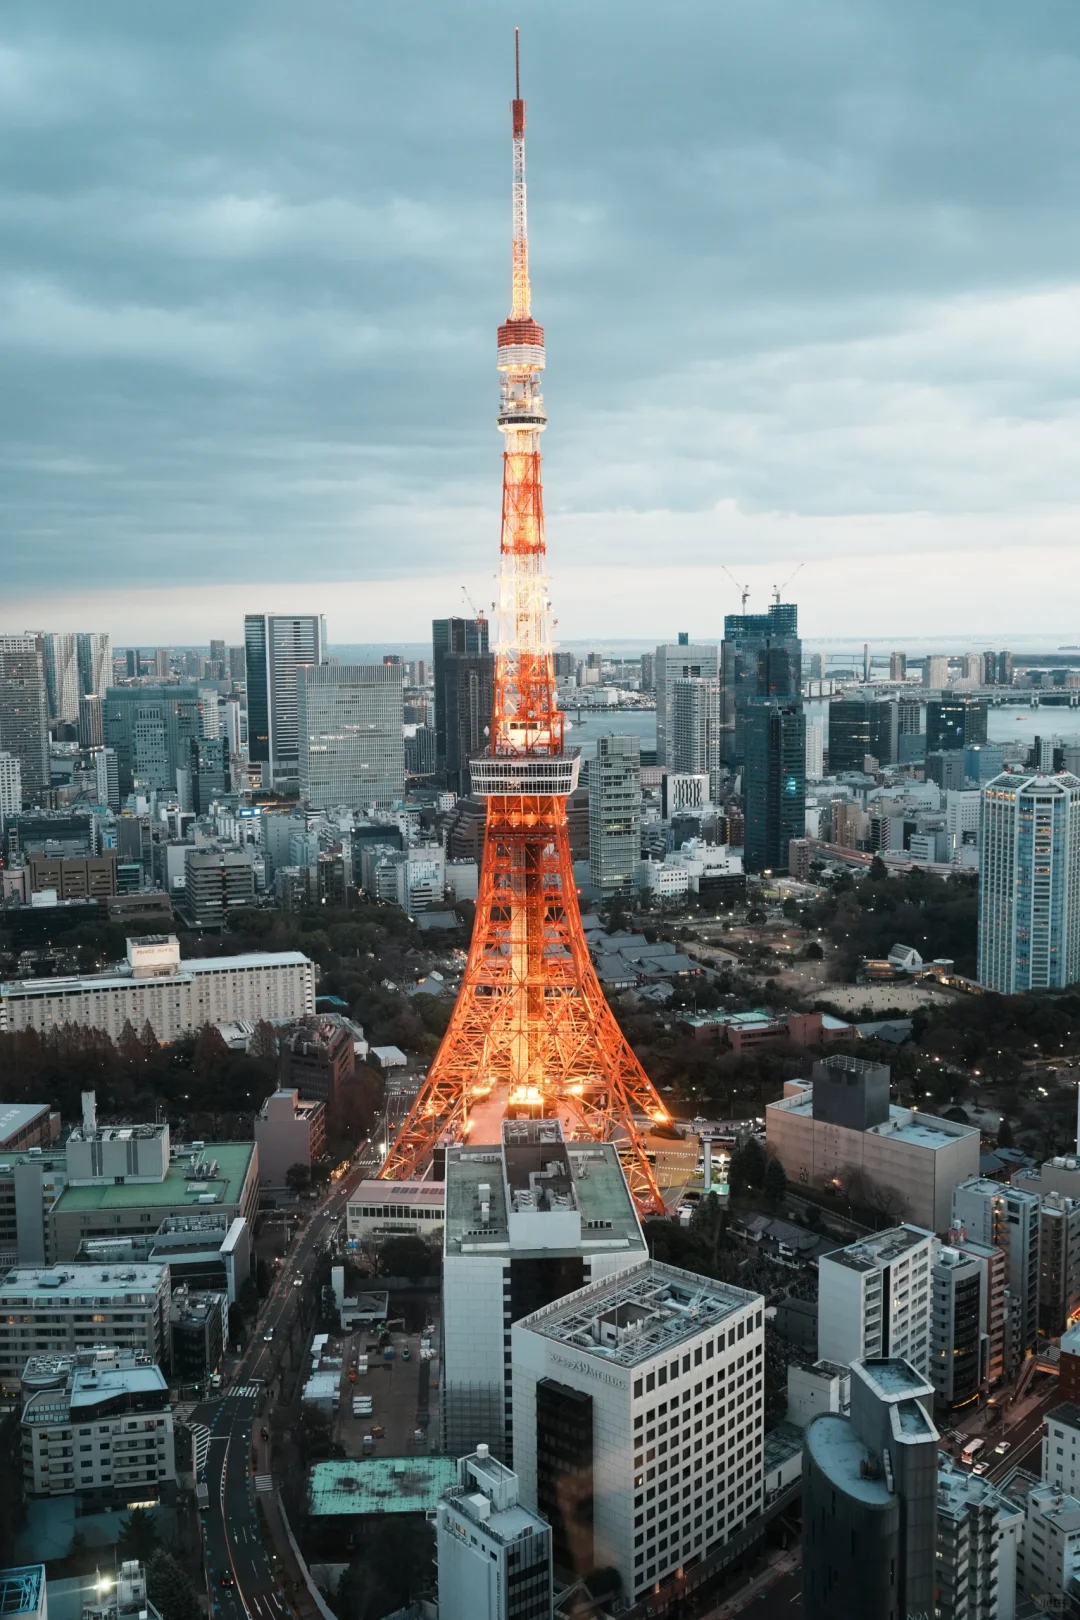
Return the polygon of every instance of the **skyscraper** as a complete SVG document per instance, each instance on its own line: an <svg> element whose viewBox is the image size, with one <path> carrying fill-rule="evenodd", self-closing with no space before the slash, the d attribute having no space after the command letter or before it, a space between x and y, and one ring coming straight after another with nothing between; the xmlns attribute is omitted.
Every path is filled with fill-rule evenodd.
<svg viewBox="0 0 1080 1620"><path fill-rule="evenodd" d="M95 797L99 804L107 805L114 810L119 810L120 802L117 757L114 749L100 746L92 749L91 755L95 773Z"/></svg>
<svg viewBox="0 0 1080 1620"><path fill-rule="evenodd" d="M889 679L893 681L902 681L906 679L906 653L902 651L891 651L890 656Z"/></svg>
<svg viewBox="0 0 1080 1620"><path fill-rule="evenodd" d="M385 663L377 665L314 665L298 671L299 792L312 808L323 809L344 805L390 809L404 797L403 665Z"/></svg>
<svg viewBox="0 0 1080 1620"><path fill-rule="evenodd" d="M193 737L190 742L189 762L192 808L197 815L206 815L212 801L231 791L230 758L227 739L223 737Z"/></svg>
<svg viewBox="0 0 1080 1620"><path fill-rule="evenodd" d="M491 652L444 654L439 662L438 701L442 703L444 751L440 768L444 775L447 787L461 796L471 792L470 759L484 751L488 745L494 700L495 659ZM438 761L439 731L436 726L436 757Z"/></svg>
<svg viewBox="0 0 1080 1620"><path fill-rule="evenodd" d="M987 742L987 705L985 700L957 697L951 697L927 702L927 752L942 750L957 750Z"/></svg>
<svg viewBox="0 0 1080 1620"><path fill-rule="evenodd" d="M641 794L640 783L640 738L635 735L608 735L597 738L597 751L589 770L589 857L591 882L604 898L631 895L636 870L641 858L640 841Z"/></svg>
<svg viewBox="0 0 1080 1620"><path fill-rule="evenodd" d="M871 718L872 702L864 698L833 700L828 708L829 736L829 772L834 775L845 772L863 772L866 755L870 753Z"/></svg>
<svg viewBox="0 0 1080 1620"><path fill-rule="evenodd" d="M805 717L801 701L780 702L760 699L745 703L746 761L743 776L743 793L745 806L744 863L747 872L788 870L788 845L791 839L805 836Z"/></svg>
<svg viewBox="0 0 1080 1620"><path fill-rule="evenodd" d="M708 775L712 802L719 802L720 775L722 766L721 707L721 685L718 679L677 678L672 685L669 764L677 774Z"/></svg>
<svg viewBox="0 0 1080 1620"><path fill-rule="evenodd" d="M0 817L17 815L22 806L21 768L19 759L13 754L6 751L0 751Z"/></svg>
<svg viewBox="0 0 1080 1620"><path fill-rule="evenodd" d="M674 696L674 683L679 680L694 679L715 680L719 673L719 647L714 643L691 643L683 632L676 643L658 645L654 657L654 675L656 692L657 764L671 764L671 732Z"/></svg>
<svg viewBox="0 0 1080 1620"><path fill-rule="evenodd" d="M47 633L42 638L48 712L50 724L71 725L77 723L80 689L78 666L77 635L67 633Z"/></svg>
<svg viewBox="0 0 1080 1620"><path fill-rule="evenodd" d="M37 636L0 636L0 749L10 753L20 762L23 801L36 802L49 786L48 729L46 689L43 656Z"/></svg>
<svg viewBox="0 0 1080 1620"><path fill-rule="evenodd" d="M1006 772L991 779L981 791L978 975L980 984L1004 994L1066 986L1080 980L1080 779L1068 773L1052 776Z"/></svg>
<svg viewBox="0 0 1080 1620"><path fill-rule="evenodd" d="M746 704L759 698L796 699L801 696L802 658L795 604L772 603L765 614L726 615L722 651L722 676L725 724L733 726L729 758L731 763L740 765L746 760L745 720Z"/></svg>
<svg viewBox="0 0 1080 1620"><path fill-rule="evenodd" d="M803 1458L803 1541L804 1611L807 1620L835 1620L858 1616L862 1620L895 1620L935 1614L936 1509L939 1435L927 1412L934 1392L926 1377L901 1358L855 1360L851 1367L850 1417L821 1412L806 1425Z"/></svg>
<svg viewBox="0 0 1080 1620"><path fill-rule="evenodd" d="M87 749L102 746L104 741L103 730L103 699L95 693L88 692L81 695L79 699L78 726L78 740L81 747Z"/></svg>
<svg viewBox="0 0 1080 1620"><path fill-rule="evenodd" d="M77 638L77 654L79 695L92 694L103 698L107 689L113 682L112 656L110 638L107 633L78 633Z"/></svg>
<svg viewBox="0 0 1080 1620"><path fill-rule="evenodd" d="M189 769L189 741L200 734L198 692L194 686L173 686L113 687L108 690L103 708L104 744L116 750L120 795L125 796L138 788L148 791L176 793L177 771Z"/></svg>
<svg viewBox="0 0 1080 1620"><path fill-rule="evenodd" d="M455 791L469 793L467 775L462 779L462 759L484 747L483 732L491 723L494 662L489 653L489 628L487 619L481 616L476 618L451 618L434 620L432 624L434 709L437 770L450 772L452 759L455 780L449 784ZM452 691L447 691L447 660L460 657L478 661L450 672ZM465 738L461 733L463 712L465 719ZM473 741L478 734L483 740Z"/></svg>
<svg viewBox="0 0 1080 1620"><path fill-rule="evenodd" d="M270 767L264 774L291 786L297 777L299 754L297 707L298 672L301 667L322 665L326 655L325 619L317 615L296 616L249 614L245 616L245 653L248 709L248 746L250 759Z"/></svg>

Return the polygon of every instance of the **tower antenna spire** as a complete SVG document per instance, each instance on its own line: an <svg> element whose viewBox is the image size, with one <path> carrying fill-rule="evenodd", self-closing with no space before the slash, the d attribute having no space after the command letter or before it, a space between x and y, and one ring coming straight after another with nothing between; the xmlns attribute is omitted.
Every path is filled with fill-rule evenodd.
<svg viewBox="0 0 1080 1620"><path fill-rule="evenodd" d="M515 27L515 99L520 101L521 97L520 86L520 31L518 27Z"/></svg>

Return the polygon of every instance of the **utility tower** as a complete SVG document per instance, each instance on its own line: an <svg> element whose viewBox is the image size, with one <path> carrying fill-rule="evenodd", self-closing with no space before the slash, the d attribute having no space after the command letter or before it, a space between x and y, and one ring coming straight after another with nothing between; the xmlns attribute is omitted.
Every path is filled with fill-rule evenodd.
<svg viewBox="0 0 1080 1620"><path fill-rule="evenodd" d="M452 1019L420 1093L382 1168L382 1178L403 1179L422 1172L437 1145L472 1135L478 1141L498 1140L503 1116L561 1117L569 1133L619 1144L631 1191L642 1209L663 1208L639 1122L667 1122L667 1112L619 1028L597 979L582 930L569 846L566 801L578 782L580 755L564 747L563 717L556 700L545 546L539 437L546 423L539 381L545 361L543 328L531 317L525 185L525 110L518 71L512 111L513 145L512 308L496 339L502 393L498 425L505 438L493 720L488 750L471 762L472 792L487 798L485 841L471 950Z"/></svg>

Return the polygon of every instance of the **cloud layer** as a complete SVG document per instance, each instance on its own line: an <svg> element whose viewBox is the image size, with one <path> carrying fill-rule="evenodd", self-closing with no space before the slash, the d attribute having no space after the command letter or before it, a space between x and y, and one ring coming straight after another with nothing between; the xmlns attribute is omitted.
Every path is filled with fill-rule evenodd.
<svg viewBox="0 0 1080 1620"><path fill-rule="evenodd" d="M1080 619L1080 576L1072 560L1080 513L1080 113L1080 14L1071 2L885 0L623 2L551 0L522 15L535 305L548 334L546 473L554 595L565 636L716 634L738 599L720 564L754 584L753 606L796 567L806 634L1072 630ZM485 600L496 555L499 468L493 333L507 306L511 15L495 0L360 8L346 0L242 0L228 8L140 6L129 0L14 0L0 45L0 523L5 627L99 623L126 640L236 638L243 607L315 596L337 641L422 638L431 612L456 610L461 580Z"/></svg>

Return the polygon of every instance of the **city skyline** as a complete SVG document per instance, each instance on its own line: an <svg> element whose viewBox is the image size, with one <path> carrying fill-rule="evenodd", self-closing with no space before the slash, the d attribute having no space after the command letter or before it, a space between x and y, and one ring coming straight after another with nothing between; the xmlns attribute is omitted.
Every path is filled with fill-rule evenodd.
<svg viewBox="0 0 1080 1620"><path fill-rule="evenodd" d="M561 427L547 447L551 545L561 637L671 634L695 603L694 637L715 635L738 598L720 563L752 584L751 611L801 562L797 592L808 641L858 621L868 636L956 632L1014 638L1044 628L1047 574L1063 574L1080 501L1071 453L1075 248L1068 146L1074 70L1061 48L1070 20L954 12L831 4L811 21L781 2L749 16L682 3L658 36L643 13L557 6L525 24L530 78L545 107L534 206L560 370L553 392ZM5 186L12 258L0 292L0 335L9 353L6 611L2 627L105 625L116 640L187 641L233 633L244 611L337 611L332 640L411 638L460 604L460 585L485 602L498 509L490 475L485 334L501 302L503 168L495 139L505 94L508 23L493 3L449 21L432 6L375 28L328 3L302 22L281 6L247 19L189 18L184 35L158 16L60 5L68 27L55 33L36 7L15 7L7 47L13 92L0 113L14 140L34 129L37 158ZM624 388L609 390L614 328L634 333ZM1065 577L1052 606L1066 641L1077 606ZM451 385L462 404L449 425L440 402Z"/></svg>

